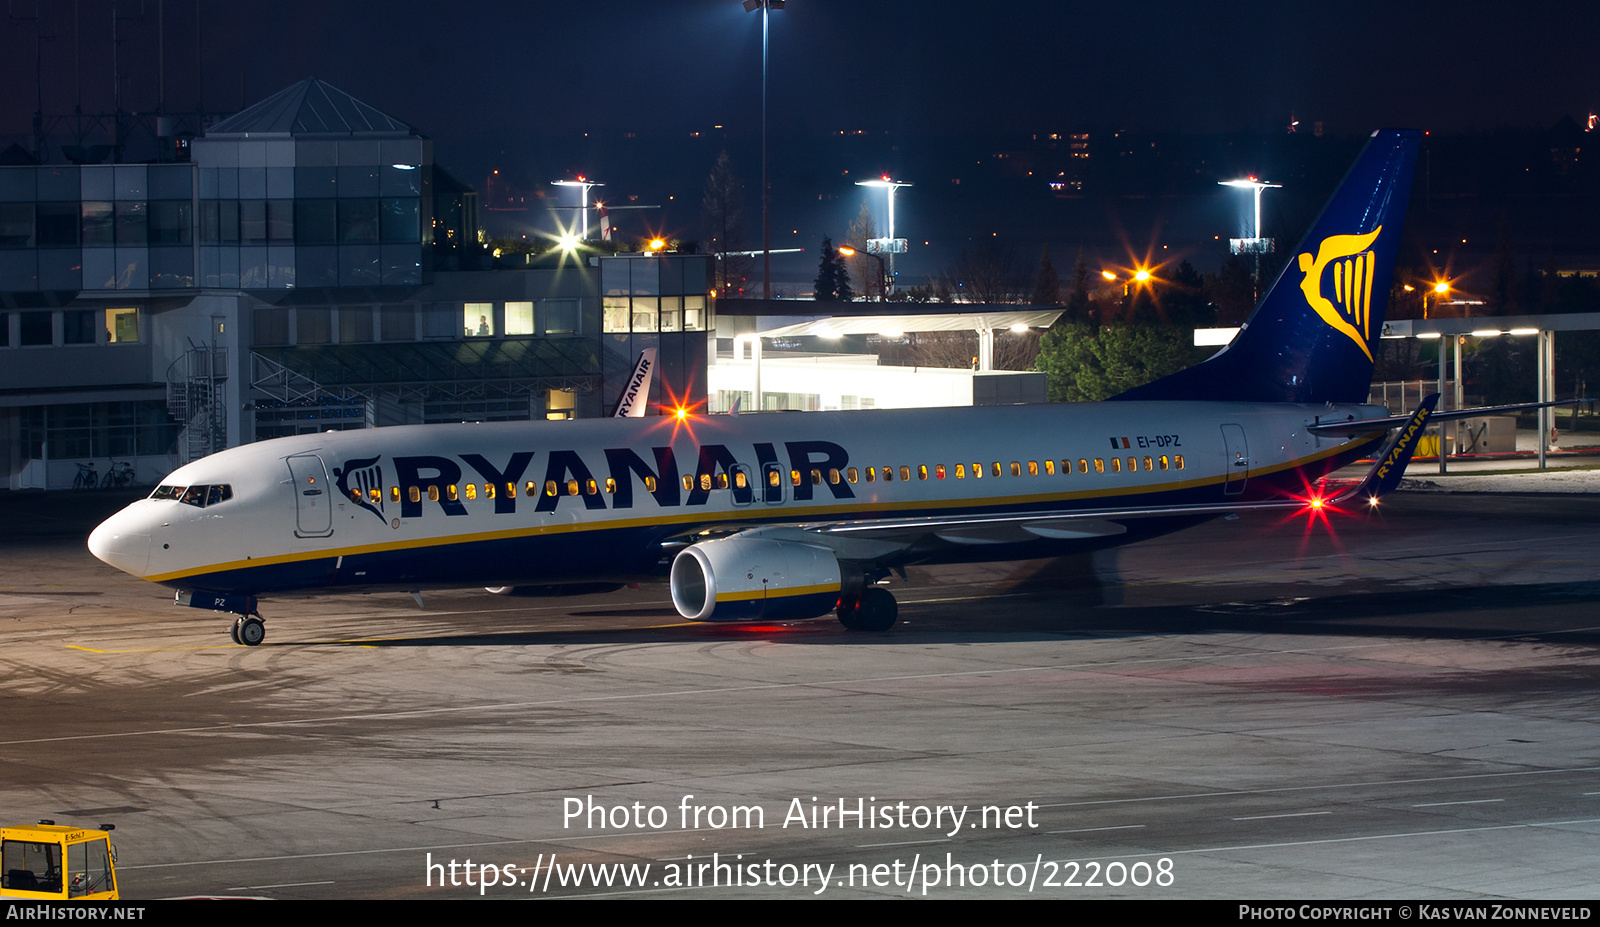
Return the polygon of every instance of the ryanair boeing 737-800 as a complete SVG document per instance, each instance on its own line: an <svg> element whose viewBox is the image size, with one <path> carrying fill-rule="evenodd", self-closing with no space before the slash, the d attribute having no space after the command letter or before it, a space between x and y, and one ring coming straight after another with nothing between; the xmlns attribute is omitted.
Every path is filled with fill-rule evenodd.
<svg viewBox="0 0 1600 927"><path fill-rule="evenodd" d="M620 417L590 421L406 426L289 437L233 448L182 466L150 495L99 525L88 541L94 555L123 571L180 590L180 602L234 614L234 639L255 645L265 636L256 597L294 590L418 589L462 586L583 588L667 577L676 610L694 620L813 617L834 609L848 629L883 630L896 620L895 599L879 582L905 565L1037 558L1139 541L1243 509L1320 504L1357 495L1370 502L1396 485L1432 403L1405 419L1364 404L1420 140L1418 132L1379 131L1370 141L1284 271L1231 345L1194 367L1100 403L822 413ZM1378 449L1397 427L1368 479L1341 492L1318 483L1328 473Z"/></svg>

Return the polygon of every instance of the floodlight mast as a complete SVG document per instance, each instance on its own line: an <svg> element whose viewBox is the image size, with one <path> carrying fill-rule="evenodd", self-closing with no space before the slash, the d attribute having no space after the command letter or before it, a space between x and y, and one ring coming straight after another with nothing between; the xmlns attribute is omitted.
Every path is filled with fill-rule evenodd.
<svg viewBox="0 0 1600 927"><path fill-rule="evenodd" d="M762 18L762 195L763 275L763 298L771 300L770 241L770 193L768 177L768 140L767 136L768 110L768 63L769 11L783 9L786 0L743 0L743 6L746 12L760 11Z"/></svg>
<svg viewBox="0 0 1600 927"><path fill-rule="evenodd" d="M894 180L888 175L884 175L877 179L855 182L859 186L884 188L887 196L888 233L887 237L889 258L887 268L887 281L885 295L894 289L895 280L894 257L899 247L895 232L894 194L899 188L912 186L914 184ZM868 242L869 248L872 242Z"/></svg>
<svg viewBox="0 0 1600 927"><path fill-rule="evenodd" d="M551 185L577 187L581 188L581 203L580 210L581 216L582 240L589 241L588 204L589 188L605 185L601 183L588 181L584 176L579 175L576 180L563 180L553 181Z"/></svg>
<svg viewBox="0 0 1600 927"><path fill-rule="evenodd" d="M1241 179L1220 181L1219 185L1252 190L1254 203L1254 223L1249 239L1235 239L1231 241L1234 253L1250 253L1254 256L1253 295L1257 301L1260 297L1260 254L1272 247L1272 241L1260 237L1261 221L1261 199L1263 190L1269 188L1282 188L1279 184L1263 182L1254 176Z"/></svg>

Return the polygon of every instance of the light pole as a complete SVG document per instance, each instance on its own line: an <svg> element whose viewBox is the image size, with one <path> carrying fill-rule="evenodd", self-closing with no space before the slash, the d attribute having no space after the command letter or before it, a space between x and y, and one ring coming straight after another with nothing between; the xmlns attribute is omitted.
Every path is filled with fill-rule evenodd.
<svg viewBox="0 0 1600 927"><path fill-rule="evenodd" d="M588 181L584 176L579 175L576 180L563 180L553 181L551 185L577 187L581 188L581 204L580 208L582 219L582 241L589 241L588 208L588 196L590 188L605 185L601 183Z"/></svg>
<svg viewBox="0 0 1600 927"><path fill-rule="evenodd" d="M762 210L763 258L763 298L771 300L770 245L770 194L768 176L767 117L767 95L769 11L783 8L786 0L743 0L743 7L748 13L760 10L762 18Z"/></svg>
<svg viewBox="0 0 1600 927"><path fill-rule="evenodd" d="M1261 201L1262 191L1267 188L1281 188L1281 185L1263 182L1253 176L1242 179L1218 182L1219 184L1241 189L1249 189L1253 191L1254 207L1254 224L1249 238L1230 240L1231 251L1235 254L1248 253L1254 255L1253 274L1253 298L1258 301L1260 297L1260 254L1270 253L1274 244L1273 240L1260 237L1261 223Z"/></svg>
<svg viewBox="0 0 1600 927"><path fill-rule="evenodd" d="M855 185L862 186L885 188L887 196L888 238L871 240L867 242L868 253L886 252L890 255L887 267L887 282L885 286L885 296L894 286L894 254L905 251L906 243L902 240L895 237L894 195L898 188L911 186L911 183L894 181L888 175L875 180L857 181Z"/></svg>
<svg viewBox="0 0 1600 927"><path fill-rule="evenodd" d="M880 270L880 302L886 297L887 293L889 276L883 258L877 254L856 247L848 244L842 244L835 250L844 257L853 257L859 252L877 260Z"/></svg>

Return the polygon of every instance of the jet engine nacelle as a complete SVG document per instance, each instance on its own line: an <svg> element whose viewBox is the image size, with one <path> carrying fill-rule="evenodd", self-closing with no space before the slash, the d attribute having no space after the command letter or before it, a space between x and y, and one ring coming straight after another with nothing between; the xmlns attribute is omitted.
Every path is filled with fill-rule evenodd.
<svg viewBox="0 0 1600 927"><path fill-rule="evenodd" d="M841 570L834 554L830 549L788 541L734 536L695 544L677 554L670 571L671 600L679 613L689 620L799 619L819 616L835 608L841 591Z"/></svg>

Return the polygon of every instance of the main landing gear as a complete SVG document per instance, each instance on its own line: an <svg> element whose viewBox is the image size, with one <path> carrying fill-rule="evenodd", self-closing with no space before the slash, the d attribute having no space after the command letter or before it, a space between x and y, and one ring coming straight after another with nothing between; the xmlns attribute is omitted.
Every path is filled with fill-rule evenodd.
<svg viewBox="0 0 1600 927"><path fill-rule="evenodd" d="M838 619L847 630L878 632L888 631L896 622L898 609L894 596L886 589L876 586L869 586L858 594L849 594L842 596L837 609Z"/></svg>

